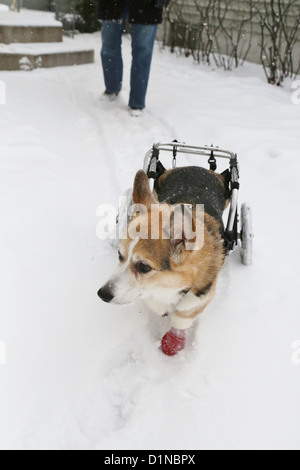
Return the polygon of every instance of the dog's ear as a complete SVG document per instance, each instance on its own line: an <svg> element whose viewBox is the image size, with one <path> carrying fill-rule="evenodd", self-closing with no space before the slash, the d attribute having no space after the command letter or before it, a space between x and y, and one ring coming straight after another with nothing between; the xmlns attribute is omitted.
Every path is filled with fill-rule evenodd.
<svg viewBox="0 0 300 470"><path fill-rule="evenodd" d="M136 175L134 183L133 194L133 204L140 204L145 206L148 208L153 204L157 202L154 197L150 189L149 182L148 178L146 174L142 169Z"/></svg>
<svg viewBox="0 0 300 470"><path fill-rule="evenodd" d="M174 206L172 210L170 222L170 233L171 247L175 260L180 261L180 256L185 250L190 250L189 245L190 243L195 241L196 231L196 226L192 209L188 205L180 204Z"/></svg>

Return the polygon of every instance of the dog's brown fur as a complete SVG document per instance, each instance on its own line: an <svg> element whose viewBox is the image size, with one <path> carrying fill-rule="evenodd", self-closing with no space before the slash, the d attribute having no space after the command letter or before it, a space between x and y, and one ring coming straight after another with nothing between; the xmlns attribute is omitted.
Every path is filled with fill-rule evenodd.
<svg viewBox="0 0 300 470"><path fill-rule="evenodd" d="M128 237L121 242L119 249L120 263L113 276L100 290L98 294L103 301L119 304L127 304L140 298L154 311L160 315L170 313L172 330L185 330L191 326L194 320L207 306L215 294L217 278L225 260L225 253L223 237L222 213L226 206L227 191L224 176L196 167L187 167L182 169L182 173L172 174L180 169L166 171L157 181L157 194L151 192L147 175L143 171L139 171L134 179L133 200L136 212L128 226ZM166 345L172 336L170 332L162 339L162 348L166 354L174 354ZM206 205L207 212L202 216L197 209L197 203ZM192 229L194 240L188 240L186 228Z"/></svg>
<svg viewBox="0 0 300 470"><path fill-rule="evenodd" d="M184 291L189 291L199 298L203 297L203 303L197 307L187 310L175 310L174 315L187 319L193 319L203 311L212 298L215 292L217 277L223 265L225 257L224 245L219 222L209 215L205 213L204 222L204 244L201 250L193 251L186 251L184 245L184 240L163 240L163 221L160 217L160 227L155 228L160 237L156 240L151 239L150 235L153 228L152 214L156 211L163 211L164 204L160 204L150 190L147 175L141 171L136 174L133 195L133 203L145 205L148 212L137 215L131 223L141 227L147 227L148 233L140 239L133 251L136 259L140 259L154 268L149 274L142 276L135 274L145 288L159 288L173 286ZM159 180L158 184L161 188L169 174L177 169L166 172ZM122 243L125 261L130 240L126 240ZM220 182L224 188L225 194L225 185L222 176L218 175ZM134 273L134 262L131 267Z"/></svg>

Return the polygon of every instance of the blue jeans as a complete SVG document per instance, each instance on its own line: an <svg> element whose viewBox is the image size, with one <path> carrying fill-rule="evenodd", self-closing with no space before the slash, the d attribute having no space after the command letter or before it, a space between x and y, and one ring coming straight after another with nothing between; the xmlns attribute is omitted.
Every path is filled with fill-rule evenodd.
<svg viewBox="0 0 300 470"><path fill-rule="evenodd" d="M149 79L153 50L157 29L157 25L148 25L134 24L131 26L132 48L131 87L129 106L134 109L141 109L145 108L146 95ZM104 21L102 24L102 46L101 55L105 84L107 93L117 94L121 91L123 78L122 37L125 30L125 19L123 23L119 22Z"/></svg>

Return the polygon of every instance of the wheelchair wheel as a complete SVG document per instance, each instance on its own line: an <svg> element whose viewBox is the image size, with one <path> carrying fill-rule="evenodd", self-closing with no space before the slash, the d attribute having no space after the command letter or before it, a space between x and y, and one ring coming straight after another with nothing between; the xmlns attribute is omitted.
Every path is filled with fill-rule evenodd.
<svg viewBox="0 0 300 470"><path fill-rule="evenodd" d="M244 203L241 208L241 255L242 261L244 265L249 266L253 264L253 243L252 220L252 214L251 209L248 203Z"/></svg>

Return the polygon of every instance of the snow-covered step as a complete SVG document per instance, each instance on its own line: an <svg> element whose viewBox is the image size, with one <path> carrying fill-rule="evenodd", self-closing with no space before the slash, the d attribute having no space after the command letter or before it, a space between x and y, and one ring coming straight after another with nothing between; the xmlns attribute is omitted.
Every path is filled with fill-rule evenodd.
<svg viewBox="0 0 300 470"><path fill-rule="evenodd" d="M86 64L94 62L94 50L89 47L84 47L80 44L77 44L74 40L66 38L64 42L52 43L11 44L9 45L0 44L0 70L9 70L13 71L20 70L32 70L36 68L45 68L61 66L65 66Z"/></svg>
<svg viewBox="0 0 300 470"><path fill-rule="evenodd" d="M22 10L20 13L8 11L0 11L0 43L5 44L16 43L49 42L62 42L63 31L62 24L58 21L56 21L53 13Z"/></svg>

